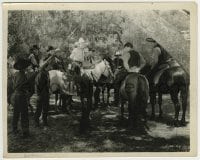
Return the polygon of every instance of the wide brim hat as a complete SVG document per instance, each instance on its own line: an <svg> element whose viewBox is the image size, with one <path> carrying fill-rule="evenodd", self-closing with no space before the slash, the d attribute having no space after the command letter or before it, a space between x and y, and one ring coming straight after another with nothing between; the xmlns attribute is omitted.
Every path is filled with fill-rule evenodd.
<svg viewBox="0 0 200 160"><path fill-rule="evenodd" d="M146 41L156 43L156 41L152 38L146 38Z"/></svg>
<svg viewBox="0 0 200 160"><path fill-rule="evenodd" d="M117 52L116 52L114 56L121 56L122 55L119 51Z"/></svg>
<svg viewBox="0 0 200 160"><path fill-rule="evenodd" d="M89 42L85 41L82 37L80 38L79 39L77 42L74 43L79 46L82 45L84 47L88 47L89 46Z"/></svg>
<svg viewBox="0 0 200 160"><path fill-rule="evenodd" d="M40 48L39 49L38 45L33 45L31 49L32 50L39 50Z"/></svg>
<svg viewBox="0 0 200 160"><path fill-rule="evenodd" d="M47 50L47 52L48 52L55 49L53 46L49 46Z"/></svg>
<svg viewBox="0 0 200 160"><path fill-rule="evenodd" d="M29 60L22 58L18 58L20 59L17 59L13 67L17 70L21 70L26 69L29 65L30 67L31 63L30 60Z"/></svg>

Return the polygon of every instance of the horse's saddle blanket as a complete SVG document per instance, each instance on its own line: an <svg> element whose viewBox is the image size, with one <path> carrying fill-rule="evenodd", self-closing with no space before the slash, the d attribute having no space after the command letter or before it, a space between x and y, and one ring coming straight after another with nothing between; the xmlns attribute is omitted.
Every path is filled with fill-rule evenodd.
<svg viewBox="0 0 200 160"><path fill-rule="evenodd" d="M85 69L94 69L95 68L95 64L92 64L88 62L83 62L82 68Z"/></svg>
<svg viewBox="0 0 200 160"><path fill-rule="evenodd" d="M180 66L176 60L172 59L171 59L166 62L166 63L159 66L159 71L155 74L154 79L154 84L157 85L159 81L160 77L163 73L163 72L169 68Z"/></svg>

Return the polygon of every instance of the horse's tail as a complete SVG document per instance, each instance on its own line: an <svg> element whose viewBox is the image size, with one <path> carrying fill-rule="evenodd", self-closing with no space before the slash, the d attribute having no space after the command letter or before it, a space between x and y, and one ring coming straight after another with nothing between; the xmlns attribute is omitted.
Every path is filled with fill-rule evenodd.
<svg viewBox="0 0 200 160"><path fill-rule="evenodd" d="M142 108L146 109L148 100L149 98L149 83L146 77L142 75L139 75L138 77L138 81L137 94L138 92L137 97L137 99L139 99L140 104Z"/></svg>

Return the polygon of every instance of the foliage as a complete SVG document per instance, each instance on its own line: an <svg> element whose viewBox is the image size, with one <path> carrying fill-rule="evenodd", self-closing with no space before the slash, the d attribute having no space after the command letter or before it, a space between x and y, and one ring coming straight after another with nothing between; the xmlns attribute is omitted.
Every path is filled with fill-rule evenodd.
<svg viewBox="0 0 200 160"><path fill-rule="evenodd" d="M160 10L152 11L71 11L68 10L64 11L9 11L8 16L8 55L29 54L29 49L32 45L37 44L41 47L41 52L45 52L48 46L51 45L62 50L65 55L69 56L71 50L75 42L81 37L90 42L90 47L96 50L95 54L104 53L108 53L112 55L122 47L123 43L128 42L133 43L134 49L142 53L147 60L149 59L150 49L144 40L148 37L153 37L178 60L185 67L188 72L190 67L188 63L189 59L190 41L185 40L183 33L188 33L189 29L189 16L183 12L174 10L170 11L158 11Z"/></svg>

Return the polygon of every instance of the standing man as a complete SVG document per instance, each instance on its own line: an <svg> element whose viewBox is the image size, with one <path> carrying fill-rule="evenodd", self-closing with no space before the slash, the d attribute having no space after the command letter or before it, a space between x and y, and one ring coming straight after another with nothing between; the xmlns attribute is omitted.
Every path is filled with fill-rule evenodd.
<svg viewBox="0 0 200 160"><path fill-rule="evenodd" d="M29 135L29 127L28 108L28 94L29 86L27 82L27 77L25 73L26 68L30 65L31 65L30 61L26 60L22 58L18 58L14 65L14 68L19 71L15 73L14 78L14 84L13 103L14 110L13 121L13 131L15 134L18 133L18 125L19 117L21 120L21 125L23 134L23 138L27 138Z"/></svg>
<svg viewBox="0 0 200 160"><path fill-rule="evenodd" d="M29 58L32 64L33 70L36 71L37 71L37 70L39 67L39 60L40 62L39 57L39 47L37 45L33 45L33 46L30 50L30 54Z"/></svg>
<svg viewBox="0 0 200 160"><path fill-rule="evenodd" d="M39 118L41 115L42 114L43 123L46 128L48 125L47 119L49 107L49 93L50 83L48 70L49 72L50 68L49 66L46 67L41 69L41 70L35 79L35 89L37 96L37 100L35 116L35 122L36 126L39 126Z"/></svg>

